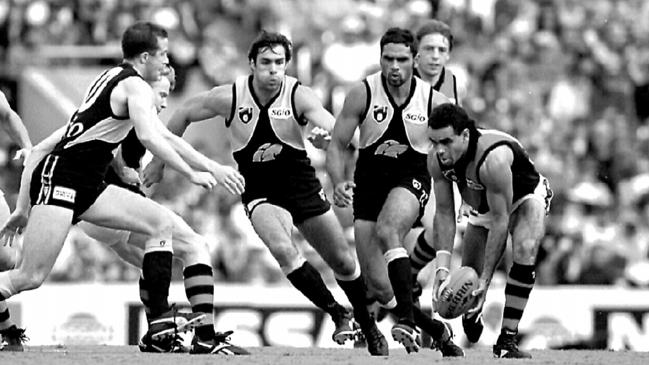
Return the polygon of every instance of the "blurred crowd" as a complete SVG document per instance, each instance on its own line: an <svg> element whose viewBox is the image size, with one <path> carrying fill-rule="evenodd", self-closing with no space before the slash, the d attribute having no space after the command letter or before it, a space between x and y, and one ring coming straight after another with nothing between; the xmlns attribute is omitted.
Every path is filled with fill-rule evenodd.
<svg viewBox="0 0 649 365"><path fill-rule="evenodd" d="M293 39L295 56L288 72L315 89L328 109L335 113L340 109L347 87L378 68L380 35L391 25L414 29L431 16L450 24L455 40L449 65L468 92L462 103L482 126L497 128L517 136L528 149L539 170L549 178L555 193L548 231L539 254L538 280L539 284L605 284L649 287L649 3L642 0L335 0L186 0L0 0L0 62L3 70L18 70L25 64L53 62L86 63L87 59L45 60L32 55L44 46L71 45L117 47L123 29L137 19L151 19L169 29L171 58L179 77L176 94L183 96L192 74L199 74L207 87L229 82L247 72L247 45L260 29L278 30ZM238 282L277 282L285 279L252 230L237 199L218 191L205 194L171 172L153 197L174 209L212 242L219 280ZM81 238L67 257L76 270L59 269L60 279L127 280L138 274L110 254L100 255ZM4 190L15 189L17 168L3 155L10 156L7 149L0 157L5 166L2 176ZM326 274L325 266L306 245L298 243ZM322 154L314 153L314 165L322 168ZM217 155L213 158L228 162L231 156ZM349 226L349 213L341 212L341 217ZM99 63L115 60L93 59Z"/></svg>

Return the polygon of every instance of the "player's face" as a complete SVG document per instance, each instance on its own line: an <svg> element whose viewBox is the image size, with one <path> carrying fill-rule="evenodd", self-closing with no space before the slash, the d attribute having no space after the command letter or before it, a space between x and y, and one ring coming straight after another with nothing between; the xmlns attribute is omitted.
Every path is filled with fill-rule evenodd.
<svg viewBox="0 0 649 365"><path fill-rule="evenodd" d="M466 129L458 135L456 134L451 126L449 126L439 129L428 128L427 133L430 141L431 141L433 150L437 155L444 166L452 166L463 156L467 149L469 138L469 131Z"/></svg>
<svg viewBox="0 0 649 365"><path fill-rule="evenodd" d="M450 57L450 44L448 39L438 32L424 36L420 41L416 61L419 72L425 77L436 77L447 63Z"/></svg>
<svg viewBox="0 0 649 365"><path fill-rule="evenodd" d="M381 70L389 85L394 87L398 87L402 85L412 77L414 62L413 56L408 46L402 43L388 43L383 46L380 62Z"/></svg>
<svg viewBox="0 0 649 365"><path fill-rule="evenodd" d="M255 61L250 63L254 79L259 87L268 91L274 91L280 88L284 78L287 66L286 59L285 50L282 45L273 45L275 46L261 49Z"/></svg>
<svg viewBox="0 0 649 365"><path fill-rule="evenodd" d="M167 101L170 91L170 80L166 77L162 77L160 80L152 83L151 86L154 92L154 103L156 108L156 112L159 113L167 107Z"/></svg>
<svg viewBox="0 0 649 365"><path fill-rule="evenodd" d="M169 64L168 53L168 38L158 38L158 49L154 51L148 53L147 64L147 71L145 77L146 81L156 81L160 79L164 74L167 70L167 65Z"/></svg>

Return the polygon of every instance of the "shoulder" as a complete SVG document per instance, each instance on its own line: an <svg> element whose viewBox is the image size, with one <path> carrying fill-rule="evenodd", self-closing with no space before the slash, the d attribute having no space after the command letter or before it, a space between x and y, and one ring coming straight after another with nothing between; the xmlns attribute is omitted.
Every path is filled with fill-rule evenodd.
<svg viewBox="0 0 649 365"><path fill-rule="evenodd" d="M437 91L433 89L433 94L431 102L432 102L433 107L435 107L445 103L450 103L451 101L449 98L442 93Z"/></svg>
<svg viewBox="0 0 649 365"><path fill-rule="evenodd" d="M508 175L506 171L511 171L511 166L513 162L513 152L508 145L501 145L488 152L488 154L484 157L484 161L480 167L480 177L484 182L505 180Z"/></svg>

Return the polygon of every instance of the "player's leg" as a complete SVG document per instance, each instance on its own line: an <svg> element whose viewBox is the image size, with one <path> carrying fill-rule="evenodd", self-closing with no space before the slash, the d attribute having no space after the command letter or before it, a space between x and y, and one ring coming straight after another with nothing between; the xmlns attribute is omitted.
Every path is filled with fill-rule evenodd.
<svg viewBox="0 0 649 365"><path fill-rule="evenodd" d="M513 264L508 274L505 290L505 304L501 332L497 342L493 349L495 355L499 357L506 357L527 358L532 357L529 353L519 350L515 340L518 330L518 325L523 314L535 281L535 265L539 246L545 232L546 207L543 201L538 199L526 199L513 213L510 220L513 254Z"/></svg>
<svg viewBox="0 0 649 365"><path fill-rule="evenodd" d="M372 244L380 248L387 263L388 276L394 292L397 303L394 312L399 319L393 327L392 332L394 338L405 346L408 352L419 350L419 336L415 327L413 307L412 288L412 275L410 262L407 250L403 247L402 242L405 236L419 215L420 209L420 204L416 197L408 190L400 187L396 187L390 191L378 216L375 228L375 233L372 238Z"/></svg>
<svg viewBox="0 0 649 365"><path fill-rule="evenodd" d="M216 334L214 327L214 285L213 270L207 240L201 235L197 233L179 216L169 211L174 222L173 233L173 246L175 251L184 264L183 276L186 295L194 313L205 314L205 319L195 327L195 334L190 352L194 354L209 353L245 355L250 354L247 350L229 343L227 336Z"/></svg>
<svg viewBox="0 0 649 365"><path fill-rule="evenodd" d="M253 227L279 264L281 269L295 288L301 292L318 307L331 315L335 323L343 324L343 320L349 316L347 310L335 300L332 294L326 286L320 274L302 255L292 241L291 237L293 221L289 212L285 209L266 202L255 205L252 209L248 208ZM342 331L348 330L349 324Z"/></svg>
<svg viewBox="0 0 649 365"><path fill-rule="evenodd" d="M0 271L4 271L12 269L16 266L18 253L16 248L7 246L0 244ZM10 209L4 197L4 193L0 189L0 224L4 224L10 216ZM2 325L0 322L0 330L2 329Z"/></svg>
<svg viewBox="0 0 649 365"><path fill-rule="evenodd" d="M167 301L169 286L171 281L172 249L172 236L173 222L167 211L163 210L159 204L140 195L114 185L108 185L102 193L90 207L82 214L80 218L89 222L105 227L142 233L147 237L145 244L145 253L142 264L143 275L149 282L149 295L152 319L150 331L153 339L171 336L176 330L176 314L171 309Z"/></svg>
<svg viewBox="0 0 649 365"><path fill-rule="evenodd" d="M367 307L367 289L361 271L360 265L346 240L341 226L333 211L330 209L323 214L309 218L297 225L308 242L314 247L333 270L337 281L352 305L355 319L359 324L368 341L370 353L374 355L387 355L387 344L384 338L376 326L375 320L371 317ZM356 332L350 329L347 333L339 332L334 340L342 344L346 339L352 339Z"/></svg>
<svg viewBox="0 0 649 365"><path fill-rule="evenodd" d="M487 239L488 229L481 226L468 223L462 241L462 258L461 265L474 268L479 276L483 269L485 244ZM462 316L462 321L463 329L469 342L474 343L478 342L484 329L484 323L482 317L482 312L478 312L472 315L466 314Z"/></svg>

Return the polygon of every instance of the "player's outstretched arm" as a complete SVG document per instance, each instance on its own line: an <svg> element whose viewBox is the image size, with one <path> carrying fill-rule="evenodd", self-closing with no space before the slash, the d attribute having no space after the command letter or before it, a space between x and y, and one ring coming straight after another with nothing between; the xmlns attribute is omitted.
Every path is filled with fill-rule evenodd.
<svg viewBox="0 0 649 365"><path fill-rule="evenodd" d="M300 85L297 89L295 95L295 102L297 111L305 118L316 126L328 132L332 131L334 127L335 119L331 113L324 108L319 98L311 88Z"/></svg>
<svg viewBox="0 0 649 365"><path fill-rule="evenodd" d="M479 172L481 180L485 187L487 201L492 221L487 236L485 247L485 258L483 270L480 277L478 289L472 294L477 297L476 304L470 312L480 311L484 303L485 297L496 267L505 251L513 192L511 166L513 162L513 152L506 146L500 146L489 152Z"/></svg>
<svg viewBox="0 0 649 365"><path fill-rule="evenodd" d="M231 86L223 85L212 89L208 91L197 94L186 101L177 109L173 113L167 124L167 129L176 136L182 136L189 124L218 116L229 117L232 106L232 95ZM159 182L162 178L164 166L164 162L159 158L155 157L144 169L144 183L147 187Z"/></svg>
<svg viewBox="0 0 649 365"><path fill-rule="evenodd" d="M433 301L437 300L438 292L441 285L449 274L451 258L456 231L455 206L453 188L453 183L445 178L441 172L436 153L431 150L428 155L428 168L433 180L433 190L435 197L436 208L432 227L426 227L426 229L432 229L433 235L433 244L437 251L436 255L437 263L433 285Z"/></svg>
<svg viewBox="0 0 649 365"><path fill-rule="evenodd" d="M353 137L355 132L361 121L362 115L365 109L366 99L366 91L364 85L360 84L351 89L345 99L342 110L336 119L332 134L332 138L327 150L326 161L326 168L330 178L334 187L334 203L338 206L345 207L352 203L352 190L355 186L352 181L346 181L345 170L345 166L346 150Z"/></svg>
<svg viewBox="0 0 649 365"><path fill-rule="evenodd" d="M67 126L63 126L32 148L30 153L25 162L21 178L18 196L15 208L8 219L0 230L0 236L3 243L11 246L15 234L20 234L22 230L26 225L31 207L29 192L33 172L42 159L50 153L65 134Z"/></svg>
<svg viewBox="0 0 649 365"><path fill-rule="evenodd" d="M0 124L14 142L19 145L22 151L28 151L33 147L27 131L19 115L13 110L11 108L5 95L0 90Z"/></svg>
<svg viewBox="0 0 649 365"><path fill-rule="evenodd" d="M178 154L160 133L156 125L159 121L153 102L153 94L149 85L140 78L128 78L120 83L118 87L124 87L125 94L130 117L134 124L135 130L138 138L144 146L148 150L188 178L191 182L209 189L211 189L216 183L214 179L210 174L193 170Z"/></svg>

